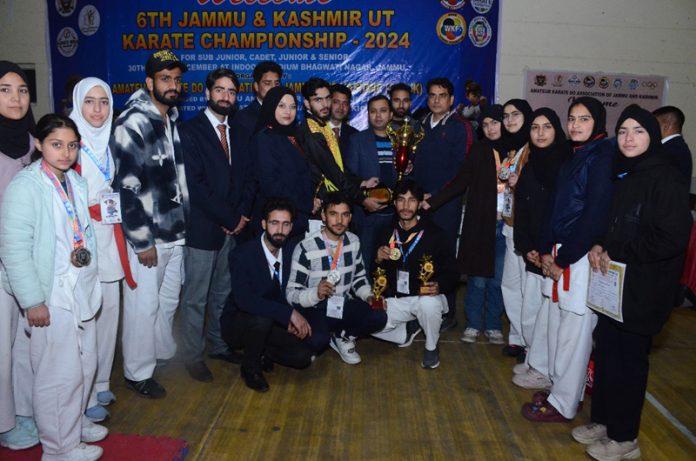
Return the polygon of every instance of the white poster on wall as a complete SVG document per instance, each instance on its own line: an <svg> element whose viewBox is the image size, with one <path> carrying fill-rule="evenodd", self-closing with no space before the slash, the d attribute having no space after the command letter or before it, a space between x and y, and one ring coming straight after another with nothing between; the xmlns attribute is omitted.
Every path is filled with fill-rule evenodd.
<svg viewBox="0 0 696 461"><path fill-rule="evenodd" d="M615 125L622 110L627 106L634 103L639 105L647 110L652 111L664 105L668 88L667 77L629 74L616 74L597 72L579 72L569 71L525 69L524 84L524 91L525 97L533 109L544 107L549 107L555 110L561 119L565 120L570 103L576 98L583 96L591 96L602 102L607 110L607 131L613 135Z"/></svg>

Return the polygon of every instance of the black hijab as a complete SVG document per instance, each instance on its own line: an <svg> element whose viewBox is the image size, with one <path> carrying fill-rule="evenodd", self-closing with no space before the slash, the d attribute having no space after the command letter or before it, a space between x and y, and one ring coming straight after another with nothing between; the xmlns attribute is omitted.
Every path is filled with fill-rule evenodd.
<svg viewBox="0 0 696 461"><path fill-rule="evenodd" d="M29 133L34 130L35 123L31 108L30 106L26 115L19 120L13 120L0 115L0 152L13 159L18 159L29 152L31 143ZM14 63L7 61L0 61L0 78L2 78L8 73L16 73L28 86L28 80L26 75L22 69Z"/></svg>
<svg viewBox="0 0 696 461"><path fill-rule="evenodd" d="M503 106L496 104L491 105L484 106L479 118L482 126L484 118L490 118L501 123L501 136L499 139L494 141L487 138L484 131L483 139L488 143L496 150L504 156L507 155L504 153L505 145L505 137L507 134L502 127L503 119Z"/></svg>
<svg viewBox="0 0 696 461"><path fill-rule="evenodd" d="M530 121L530 126L537 117L542 116L546 117L554 128L555 134L554 141L548 146L544 148L537 147L530 140L530 151L528 163L540 183L547 188L554 188L560 167L570 155L570 148L565 136L561 122L555 111L547 107L542 107L532 113Z"/></svg>
<svg viewBox="0 0 696 461"><path fill-rule="evenodd" d="M296 136L296 121L287 126L282 125L276 120L275 115L276 110L282 98L286 95L291 95L297 105L297 98L294 92L288 88L283 86L279 86L273 88L267 92L264 98L259 117L255 129L255 133L265 128L269 128L271 133L284 136Z"/></svg>
<svg viewBox="0 0 696 461"><path fill-rule="evenodd" d="M625 156L619 149L614 159L613 169L614 175L621 175L629 172L638 164L648 158L659 153L662 149L661 136L661 131L657 119L648 111L635 104L631 104L624 109L619 118L615 128L615 132L617 136L621 125L628 119L634 119L646 130L650 138L650 143L646 151L640 155L630 158Z"/></svg>
<svg viewBox="0 0 696 461"><path fill-rule="evenodd" d="M581 97L574 100L569 107L568 112L569 117L572 108L578 105L582 105L588 109L594 120L593 130L588 140L581 142L572 142L576 146L581 145L591 141L602 135L606 135L606 110L600 101L591 97Z"/></svg>
<svg viewBox="0 0 696 461"><path fill-rule="evenodd" d="M531 123L532 111L531 107L527 101L523 99L512 99L503 104L503 108L508 105L513 105L516 109L522 113L524 120L522 127L515 133L509 133L503 124L503 128L506 134L506 146L508 150L514 150L516 151L523 147L529 140L529 136Z"/></svg>

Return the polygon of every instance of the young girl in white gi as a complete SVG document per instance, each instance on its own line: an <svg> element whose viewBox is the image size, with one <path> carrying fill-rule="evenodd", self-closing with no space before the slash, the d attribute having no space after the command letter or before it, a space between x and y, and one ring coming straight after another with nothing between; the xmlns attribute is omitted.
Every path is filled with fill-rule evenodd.
<svg viewBox="0 0 696 461"><path fill-rule="evenodd" d="M39 120L35 132L35 146L40 157L16 176L5 191L0 222L0 256L5 266L10 287L20 306L25 311L31 331L31 362L34 373L33 398L34 414L43 450L42 461L96 460L101 457L103 449L80 442L94 442L105 438L109 430L91 422L83 415L96 369L96 338L94 318L101 304L101 288L99 284L96 257L96 242L87 207L87 184L72 168L79 149L80 137L75 123L62 114L48 114Z"/></svg>
<svg viewBox="0 0 696 461"><path fill-rule="evenodd" d="M96 377L85 414L93 422L103 421L110 414L104 407L116 400L110 389L110 378L116 344L120 301L119 282L125 276L117 245L117 234L125 244L119 223L110 222L107 201L112 200L114 204L119 200L111 197L113 190L111 186L115 172L114 161L108 146L110 137L113 114L113 99L108 84L97 78L89 77L82 80L74 87L73 94L74 109L69 117L76 123L81 135L80 152L78 157L79 171L88 184L88 203L94 231L97 240L98 270L102 293L102 307L96 318L97 344L97 368ZM123 244L123 258L127 258L126 248Z"/></svg>

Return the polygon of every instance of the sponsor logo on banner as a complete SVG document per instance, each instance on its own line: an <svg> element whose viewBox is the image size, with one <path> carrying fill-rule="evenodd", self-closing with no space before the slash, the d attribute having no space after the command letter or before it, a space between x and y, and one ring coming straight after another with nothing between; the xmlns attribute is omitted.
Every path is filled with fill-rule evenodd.
<svg viewBox="0 0 696 461"><path fill-rule="evenodd" d="M58 34L56 41L57 48L60 54L66 57L72 57L75 53L78 47L78 37L76 32L73 28L69 27L64 27Z"/></svg>
<svg viewBox="0 0 696 461"><path fill-rule="evenodd" d="M568 83L573 87L577 87L580 85L581 81L577 75L572 75L572 76L568 78Z"/></svg>
<svg viewBox="0 0 696 461"><path fill-rule="evenodd" d="M437 21L437 33L440 39L445 43L451 45L457 44L463 41L466 36L466 21L459 13L446 13Z"/></svg>
<svg viewBox="0 0 696 461"><path fill-rule="evenodd" d="M620 78L616 78L614 81L613 86L615 89L619 89L621 88L623 84L623 80Z"/></svg>
<svg viewBox="0 0 696 461"><path fill-rule="evenodd" d="M78 22L80 30L84 35L89 36L93 35L98 31L100 24L100 15L96 7L92 5L86 5L80 10Z"/></svg>
<svg viewBox="0 0 696 461"><path fill-rule="evenodd" d="M560 87L563 86L564 82L564 76L561 74L557 74L559 75L556 75L552 83L552 86L556 87Z"/></svg>
<svg viewBox="0 0 696 461"><path fill-rule="evenodd" d="M58 12L61 16L66 17L70 16L75 10L77 1L75 0L55 0L55 6Z"/></svg>
<svg viewBox="0 0 696 461"><path fill-rule="evenodd" d="M609 84L609 79L606 77L602 77L599 81L598 85L601 89L605 89L608 88Z"/></svg>
<svg viewBox="0 0 696 461"><path fill-rule="evenodd" d="M535 86L539 86L541 87L546 86L547 80L547 79L546 75L542 75L544 74L540 75L536 75L535 78L535 83L534 81Z"/></svg>
<svg viewBox="0 0 696 461"><path fill-rule="evenodd" d="M477 16L470 21L468 32L469 38L474 46L479 47L484 47L489 43L492 37L492 29L486 18L482 16Z"/></svg>
<svg viewBox="0 0 696 461"><path fill-rule="evenodd" d="M486 14L491 8L493 4L494 0L471 0L471 5L476 12L480 14Z"/></svg>
<svg viewBox="0 0 696 461"><path fill-rule="evenodd" d="M629 88L632 90L636 90L639 86L639 81L636 79L631 79L629 82Z"/></svg>
<svg viewBox="0 0 696 461"><path fill-rule="evenodd" d="M441 0L440 3L445 7L452 10L456 10L461 8L466 4L466 0Z"/></svg>
<svg viewBox="0 0 696 461"><path fill-rule="evenodd" d="M652 90L656 88L657 86L657 82L651 81L643 81L641 85L643 88L647 88Z"/></svg>
<svg viewBox="0 0 696 461"><path fill-rule="evenodd" d="M583 80L583 84L586 88L590 88L594 87L595 83L595 79L593 76L587 75Z"/></svg>

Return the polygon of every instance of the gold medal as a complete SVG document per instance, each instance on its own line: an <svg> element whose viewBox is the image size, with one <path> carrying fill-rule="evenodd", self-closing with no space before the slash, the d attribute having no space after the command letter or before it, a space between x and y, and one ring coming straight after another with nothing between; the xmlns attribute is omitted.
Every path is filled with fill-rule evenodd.
<svg viewBox="0 0 696 461"><path fill-rule="evenodd" d="M395 261L399 260L401 257L401 251L397 248L395 247L390 249L389 259Z"/></svg>

